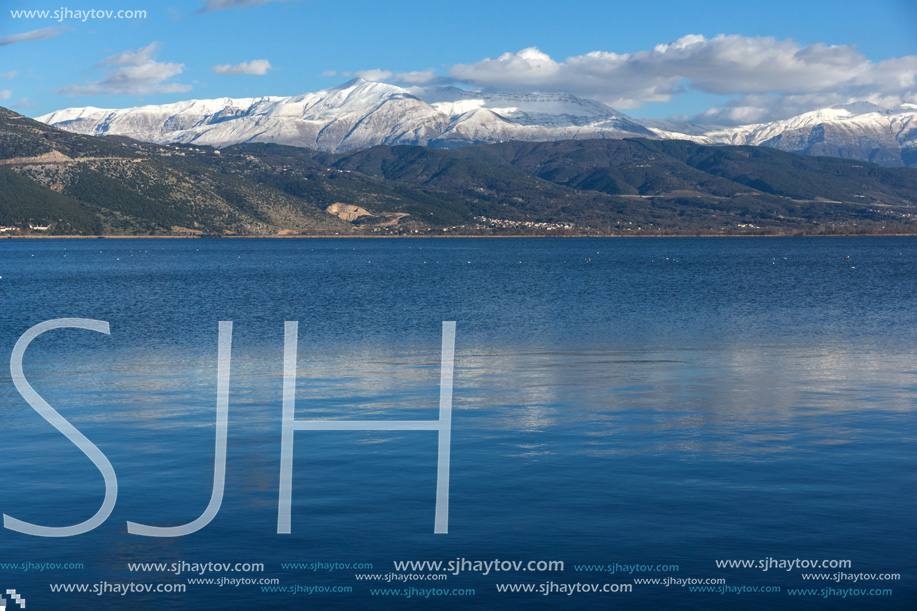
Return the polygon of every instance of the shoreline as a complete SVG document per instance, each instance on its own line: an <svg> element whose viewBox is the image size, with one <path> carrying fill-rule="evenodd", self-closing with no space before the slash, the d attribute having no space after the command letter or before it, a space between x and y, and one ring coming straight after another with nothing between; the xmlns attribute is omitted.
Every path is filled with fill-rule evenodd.
<svg viewBox="0 0 917 611"><path fill-rule="evenodd" d="M577 239L592 238L620 238L624 239L641 238L736 238L841 237L917 237L916 233L848 233L826 234L785 233L745 234L698 233L626 234L551 235L543 234L463 235L459 234L443 235L330 235L320 234L286 235L239 235L202 238L195 235L34 235L0 236L0 240L22 240L75 239L79 240L98 239L195 239L203 240L246 239L428 239L458 239L462 238L483 239L500 239L504 238L517 239L532 238L536 239L549 238Z"/></svg>

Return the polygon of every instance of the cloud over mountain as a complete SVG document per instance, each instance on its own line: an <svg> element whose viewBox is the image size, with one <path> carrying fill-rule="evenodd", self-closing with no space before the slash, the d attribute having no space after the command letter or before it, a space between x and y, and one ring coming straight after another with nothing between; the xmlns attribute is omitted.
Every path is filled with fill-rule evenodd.
<svg viewBox="0 0 917 611"><path fill-rule="evenodd" d="M235 65L226 64L214 66L210 71L216 74L233 75L265 75L272 67L269 61L264 59L257 59L244 62Z"/></svg>
<svg viewBox="0 0 917 611"><path fill-rule="evenodd" d="M872 62L853 46L818 43L804 46L792 40L734 35L719 35L710 39L700 35L686 35L673 42L656 45L653 49L624 54L596 51L558 61L534 46L470 64L455 64L447 72L457 82L492 90L513 91L561 91L600 100L616 108L637 108L653 102L668 102L674 97L690 90L709 94L739 97L709 111L701 117L713 122L730 123L779 119L831 104L869 101L888 107L917 100L917 55Z"/></svg>
<svg viewBox="0 0 917 611"><path fill-rule="evenodd" d="M148 45L134 51L124 51L109 57L96 64L96 67L108 67L105 78L83 85L69 85L58 92L68 95L93 95L116 94L143 95L162 93L185 92L190 90L192 86L179 83L166 83L168 79L182 73L185 65L177 63L161 62L155 60L159 47L159 42L153 42Z"/></svg>

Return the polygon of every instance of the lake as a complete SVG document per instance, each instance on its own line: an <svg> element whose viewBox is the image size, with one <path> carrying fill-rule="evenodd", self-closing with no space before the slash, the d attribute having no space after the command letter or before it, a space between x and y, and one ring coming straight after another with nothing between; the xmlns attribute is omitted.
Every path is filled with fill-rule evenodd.
<svg viewBox="0 0 917 611"><path fill-rule="evenodd" d="M22 360L27 382L106 456L118 478L117 502L108 519L92 531L72 537L36 537L5 529L0 534L0 586L24 597L30 609L427 608L480 608L767 609L852 608L913 609L916 600L914 499L917 492L917 237L826 237L822 238L242 239L0 239L0 353L8 360L17 341L31 326L60 317L108 321L111 334L60 328L35 337ZM1 513L39 526L62 527L84 522L100 509L106 488L98 468L19 395L6 364L0 370ZM294 431L290 534L277 534L283 407L285 321L298 321L295 420L437 420L439 412L443 321L455 321L448 534L434 534L439 438L430 430ZM232 321L225 487L220 510L206 526L184 537L147 537L128 534L126 522L173 527L198 519L212 497L217 399L218 322ZM426 565L395 567L402 561L443 562L439 570Z"/></svg>

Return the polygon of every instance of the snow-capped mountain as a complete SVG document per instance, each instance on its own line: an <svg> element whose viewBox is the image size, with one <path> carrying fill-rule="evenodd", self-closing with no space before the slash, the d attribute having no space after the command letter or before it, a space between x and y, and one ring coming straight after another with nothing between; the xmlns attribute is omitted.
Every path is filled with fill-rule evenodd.
<svg viewBox="0 0 917 611"><path fill-rule="evenodd" d="M541 141L630 137L687 139L704 144L746 144L772 147L787 151L862 159L889 165L917 165L917 105L906 104L890 111L865 103L822 109L777 122L735 127L687 124L629 117L601 103L562 93L546 94L490 93L447 87L402 87L355 79L336 87L299 96L200 100L116 110L89 107L60 110L37 118L45 123L74 132L93 135L120 135L158 143L190 143L220 147L245 142L277 143L333 151L343 151L383 144L408 144L446 147L511 140Z"/></svg>
<svg viewBox="0 0 917 611"><path fill-rule="evenodd" d="M158 143L190 143L220 147L243 142L268 142L336 151L348 150L382 144L407 144L449 146L515 139L540 141L565 139L638 136L653 137L653 132L601 103L565 94L484 94L451 87L405 89L387 84L355 79L337 87L300 96L202 100L115 110L88 107L60 110L37 119L73 132L95 135L122 135Z"/></svg>
<svg viewBox="0 0 917 611"><path fill-rule="evenodd" d="M782 121L731 128L711 128L703 134L701 141L708 143L741 144L771 147L790 152L858 159L891 166L909 165L917 167L917 104L906 104L887 110L872 104L862 102L812 111Z"/></svg>

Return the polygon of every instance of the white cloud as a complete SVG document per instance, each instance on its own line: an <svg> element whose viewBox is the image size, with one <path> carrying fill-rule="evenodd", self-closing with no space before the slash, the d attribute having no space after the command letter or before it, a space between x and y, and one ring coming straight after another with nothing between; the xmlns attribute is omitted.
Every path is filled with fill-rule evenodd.
<svg viewBox="0 0 917 611"><path fill-rule="evenodd" d="M378 68L348 72L342 72L341 75L347 77L358 77L368 81L392 81L407 85L434 85L453 80L437 76L433 68L424 70L398 73L396 74L389 70ZM326 71L322 76L334 76L338 74L336 71Z"/></svg>
<svg viewBox="0 0 917 611"><path fill-rule="evenodd" d="M618 108L634 108L655 102L669 102L676 96L690 90L718 95L742 97L707 115L707 119L742 121L751 116L787 116L801 109L810 110L827 101L844 102L880 98L889 103L897 99L912 99L916 92L917 55L872 63L853 46L816 44L803 46L791 40L733 35L720 35L710 39L697 35L687 35L671 43L657 45L652 49L625 54L597 51L559 61L533 47L468 64L458 64L449 69L450 77L465 84L496 90L521 91L563 91L599 100Z"/></svg>
<svg viewBox="0 0 917 611"><path fill-rule="evenodd" d="M31 31L19 34L11 35L0 38L0 46L12 44L20 42L32 41L53 38L61 35L68 28L59 26L54 26Z"/></svg>
<svg viewBox="0 0 917 611"><path fill-rule="evenodd" d="M200 12L204 12L231 9L231 8L252 6L266 4L273 1L278 1L283 2L288 0L206 0L205 5Z"/></svg>
<svg viewBox="0 0 917 611"><path fill-rule="evenodd" d="M227 64L215 66L210 71L216 74L235 75L265 75L272 67L268 60L261 59L257 59L234 65Z"/></svg>
<svg viewBox="0 0 917 611"><path fill-rule="evenodd" d="M471 65L458 64L449 69L449 74L457 79L484 86L521 86L530 87L556 80L561 71L560 65L549 56L535 47L530 47L515 53L507 52L496 58L487 58Z"/></svg>
<svg viewBox="0 0 917 611"><path fill-rule="evenodd" d="M917 55L868 63L851 78L836 83L834 87L827 86L797 93L784 94L777 92L773 94L759 93L744 95L708 110L693 119L701 121L728 124L763 122L781 119L817 109L857 102L868 102L883 108L891 108L906 103L917 103Z"/></svg>
<svg viewBox="0 0 917 611"><path fill-rule="evenodd" d="M0 99L8 99L10 98L12 93L11 90L0 90Z"/></svg>
<svg viewBox="0 0 917 611"><path fill-rule="evenodd" d="M761 123L783 119L819 109L859 102L867 102L882 108L892 108L905 103L917 103L917 91L898 95L887 95L863 92L857 94L825 92L827 93L792 95L749 95L730 100L723 104L709 109L693 117L683 117L684 120L701 123L732 125Z"/></svg>
<svg viewBox="0 0 917 611"><path fill-rule="evenodd" d="M11 79L16 77L18 72L14 71L9 72L0 74L0 78L5 79Z"/></svg>
<svg viewBox="0 0 917 611"><path fill-rule="evenodd" d="M367 70L362 70L354 72L353 75L368 81L383 81L389 79L393 74L391 71L379 69L371 69Z"/></svg>
<svg viewBox="0 0 917 611"><path fill-rule="evenodd" d="M192 86L179 83L169 83L163 82L183 72L184 64L161 62L154 60L160 46L157 41L134 51L125 51L109 57L96 64L97 67L110 67L103 79L84 85L70 85L57 92L69 95L92 95L115 94L140 95L185 92L190 90Z"/></svg>
<svg viewBox="0 0 917 611"><path fill-rule="evenodd" d="M434 68L429 68L424 70L399 73L395 75L395 80L400 83L412 85L428 86L441 83L447 80L435 74Z"/></svg>
<svg viewBox="0 0 917 611"><path fill-rule="evenodd" d="M22 97L18 103L11 105L12 108L31 108L39 106L39 104L29 101L28 97Z"/></svg>
<svg viewBox="0 0 917 611"><path fill-rule="evenodd" d="M585 97L597 99L617 108L634 108L650 102L668 102L679 91L678 86L683 77L650 68L644 59L637 59L632 55L597 51L558 62L534 46L514 53L505 53L495 58L487 58L470 65L458 64L449 69L449 75L456 80L474 86L497 90L516 91L562 91Z"/></svg>
<svg viewBox="0 0 917 611"><path fill-rule="evenodd" d="M97 63L96 66L108 66L113 65L117 66L130 65L141 65L147 63L153 59L158 51L159 43L155 42L134 51L125 51L109 57Z"/></svg>
<svg viewBox="0 0 917 611"><path fill-rule="evenodd" d="M332 77L337 76L337 71L335 70L327 70L323 72L322 71L321 76L326 77Z"/></svg>

